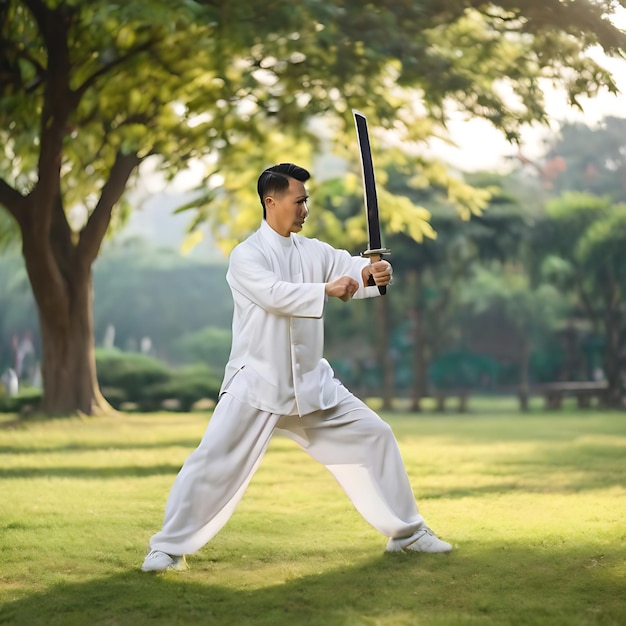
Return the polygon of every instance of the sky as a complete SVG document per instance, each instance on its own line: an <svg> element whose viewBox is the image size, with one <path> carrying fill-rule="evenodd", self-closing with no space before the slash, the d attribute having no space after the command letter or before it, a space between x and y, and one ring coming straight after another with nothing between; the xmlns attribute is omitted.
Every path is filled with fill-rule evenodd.
<svg viewBox="0 0 626 626"><path fill-rule="evenodd" d="M626 117L626 60L612 60L603 64L611 70L620 91L617 95L605 92L592 99L581 99L583 111L570 107L567 103L564 95L554 91L548 93L546 100L550 126L536 125L524 127L521 134L522 140L521 149L526 157L535 158L541 155L544 138L557 132L563 122L581 122L593 127L607 116ZM448 126L450 137L457 147L447 146L442 142L432 141L431 148L435 154L462 171L495 170L505 167L508 161L507 157L516 154L517 149L506 141L503 135L485 120L479 119L465 120L459 116L451 120Z"/></svg>
<svg viewBox="0 0 626 626"><path fill-rule="evenodd" d="M611 73L620 93L616 95L605 91L594 98L581 98L582 111L569 106L564 94L550 89L546 93L546 107L550 122L549 128L543 125L526 126L522 132L522 151L528 158L535 158L542 154L542 142L545 137L558 131L563 122L581 122L593 127L607 116L626 117L626 59L608 58L598 49L589 53L595 60ZM450 136L457 147L451 147L436 141L432 141L431 150L451 165L462 171L499 170L511 162L506 158L517 153L516 148L507 142L499 131L485 120L474 119L468 121L458 116L449 123ZM626 9L619 9L612 21L619 28L626 31Z"/></svg>

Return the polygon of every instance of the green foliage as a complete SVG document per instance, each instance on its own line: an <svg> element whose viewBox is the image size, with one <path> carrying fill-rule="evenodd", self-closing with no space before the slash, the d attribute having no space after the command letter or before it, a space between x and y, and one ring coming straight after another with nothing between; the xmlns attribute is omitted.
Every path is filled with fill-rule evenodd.
<svg viewBox="0 0 626 626"><path fill-rule="evenodd" d="M154 350L164 359L174 361L181 358L177 343L183 334L197 332L209 325L229 328L232 311L232 301L225 279L226 265L212 265L181 257L174 251L156 249L130 242L123 245L114 245L107 249L96 263L94 270L94 289L95 293L94 320L95 335L99 343L105 335L110 324L115 330L115 345L128 350L138 350L142 338L149 337Z"/></svg>
<svg viewBox="0 0 626 626"><path fill-rule="evenodd" d="M584 236L588 228L599 220L606 218L612 211L612 200L607 196L595 196L591 194L571 191L547 203L546 212L553 222L553 228L559 232L559 237L554 231L553 238L553 243L558 245L561 241L559 249L565 251L568 245Z"/></svg>
<svg viewBox="0 0 626 626"><path fill-rule="evenodd" d="M125 395L125 399L129 401L136 401L144 389L150 385L163 382L169 379L169 370L166 365L153 357L138 353L126 352L116 349L96 349L96 357L98 377L101 387L121 390Z"/></svg>
<svg viewBox="0 0 626 626"><path fill-rule="evenodd" d="M125 352L115 349L98 349L96 354L98 378L104 397L116 408L123 408L125 403L132 403L141 411L159 410L165 400L176 401L180 410L189 411L195 402L205 399L217 400L221 379L215 371L205 364L198 364L179 369L172 369L153 357L137 353Z"/></svg>
<svg viewBox="0 0 626 626"><path fill-rule="evenodd" d="M179 338L174 346L173 354L176 359L183 363L194 363L201 362L207 364L216 371L223 370L228 360L231 346L232 332L229 328L210 326L198 331L184 334Z"/></svg>
<svg viewBox="0 0 626 626"><path fill-rule="evenodd" d="M581 262L586 267L591 267L610 274L610 279L622 286L626 284L626 257L624 253L624 246L626 242L626 204L613 205L609 215L603 220L599 220L592 224L580 240L577 251Z"/></svg>
<svg viewBox="0 0 626 626"><path fill-rule="evenodd" d="M19 229L10 214L5 211L0 211L0 254L10 251L15 250L18 246L20 240Z"/></svg>
<svg viewBox="0 0 626 626"><path fill-rule="evenodd" d="M22 387L17 395L13 396L9 396L4 392L4 388L0 385L0 413L14 413L19 414L26 410L31 411L36 411L40 404L42 399L42 393L41 389L29 387Z"/></svg>
<svg viewBox="0 0 626 626"><path fill-rule="evenodd" d="M479 313L483 312L493 306L501 305L514 326L522 335L543 339L547 333L554 329L567 312L566 303L561 293L553 286L545 283L535 287L530 284L530 277L520 265L496 266L489 267L476 267L471 281L464 286L464 300Z"/></svg>
<svg viewBox="0 0 626 626"><path fill-rule="evenodd" d="M608 290L620 289L620 284L626 274L623 251L626 244L626 204L615 204L608 195L600 197L578 192L569 192L548 203L547 210L549 221L544 222L537 234L535 246L548 255L552 254L562 259L558 275L567 281L568 285L578 284L589 300L602 301Z"/></svg>
<svg viewBox="0 0 626 626"><path fill-rule="evenodd" d="M217 401L221 384L221 378L210 367L203 365L196 365L172 371L168 380L155 384L149 385L140 393L139 406L142 411L158 410L166 400L173 400L177 403L176 410L189 411L196 402L207 399Z"/></svg>
<svg viewBox="0 0 626 626"><path fill-rule="evenodd" d="M280 0L268 11L265 1L236 0L227 4L157 1L115 4L103 0L48 3L6 2L0 17L4 78L0 92L3 150L0 154L0 175L17 190L26 194L36 181L42 117L52 107L68 119L63 146L63 203L67 211L78 206L91 214L118 152L143 158L158 154L162 172L172 176L191 160L210 154L215 162L207 167L206 193L197 204L210 203L212 223L225 242L242 234L226 225L248 205L235 179L247 170L255 172L289 148L293 160L311 161L302 154L302 137L313 146L318 133L304 126L310 117L324 114L337 131L342 146L349 140L340 130L351 129L350 109L357 106L369 115L373 125L393 129L400 144L412 149L434 135L446 136L447 101L468 114L488 119L514 139L522 122L545 119L541 81L547 78L566 87L571 103L602 88L616 89L610 75L585 52L598 42L611 55L624 48L625 36L611 25L604 13L614 7L575 7L551 0L549 12L539 0L518 8L506 3L470 6L453 2L417 3L310 1L296 3ZM481 208L468 188L422 157L421 178L449 186L450 199L470 213Z"/></svg>

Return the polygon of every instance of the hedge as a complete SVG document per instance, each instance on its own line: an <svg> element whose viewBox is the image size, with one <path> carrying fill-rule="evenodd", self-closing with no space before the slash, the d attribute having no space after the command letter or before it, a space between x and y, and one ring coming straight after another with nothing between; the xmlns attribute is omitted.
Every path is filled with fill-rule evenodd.
<svg viewBox="0 0 626 626"><path fill-rule="evenodd" d="M221 381L213 369L203 364L173 370L156 358L136 353L125 352L115 349L97 349L96 354L98 379L103 395L112 406L122 410L126 404L132 404L135 410L148 412L162 409L165 401L172 401L181 410L188 411L197 401L207 399L217 401Z"/></svg>
<svg viewBox="0 0 626 626"><path fill-rule="evenodd" d="M163 409L165 401L181 410L189 411L195 403L201 400L217 400L221 382L221 375L204 363L179 369L173 369L154 357L115 349L96 349L97 376L101 391L106 400L116 409L124 409L125 405L132 404L135 410L149 412ZM30 388L23 388L17 396L9 397L0 389L0 413L20 413L28 406L38 407L42 397L42 389Z"/></svg>

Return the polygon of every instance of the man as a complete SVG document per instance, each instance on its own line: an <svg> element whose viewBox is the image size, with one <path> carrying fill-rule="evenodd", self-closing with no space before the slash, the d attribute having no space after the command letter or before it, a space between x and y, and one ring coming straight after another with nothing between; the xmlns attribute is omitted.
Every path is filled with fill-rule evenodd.
<svg viewBox="0 0 626 626"><path fill-rule="evenodd" d="M234 299L233 340L218 403L199 447L188 457L176 479L167 502L162 530L151 538L150 551L141 567L145 572L185 567L185 555L197 551L215 536L231 516L259 464L274 431L283 432L330 470L364 518L388 538L386 551L449 552L453 547L435 536L419 514L394 435L388 425L337 381L328 362L323 358L323 311L328 297L344 300L378 295L378 288L367 284L371 275L378 286L390 284L392 269L386 260L371 263L313 239L298 236L308 215L306 183L310 173L294 164L281 164L268 168L259 176L258 189L264 219L259 230L232 251L227 278Z"/></svg>

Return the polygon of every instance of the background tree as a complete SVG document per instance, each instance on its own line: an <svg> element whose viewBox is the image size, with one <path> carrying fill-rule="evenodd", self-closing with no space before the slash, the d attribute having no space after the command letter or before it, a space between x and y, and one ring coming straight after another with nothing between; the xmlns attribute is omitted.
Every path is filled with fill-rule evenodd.
<svg viewBox="0 0 626 626"><path fill-rule="evenodd" d="M149 341L151 353L172 364L186 361L177 347L183 333L196 333L211 325L230 329L232 313L232 303L225 277L225 267L181 256L177 251L158 248L132 240L108 245L94 266L94 289L97 303L94 316L95 337L100 346L109 329L113 329L115 345L126 350L139 350L143 338Z"/></svg>
<svg viewBox="0 0 626 626"><path fill-rule="evenodd" d="M550 259L551 255L560 262L552 262L552 279L557 285L574 293L578 304L578 311L589 321L594 332L606 336L604 356L604 373L609 386L609 402L611 406L620 407L622 403L623 382L621 378L622 358L620 352L626 329L624 323L624 286L626 282L626 258L623 252L626 245L626 205L613 203L610 198L571 192L547 204L547 218L535 235L535 248Z"/></svg>
<svg viewBox="0 0 626 626"><path fill-rule="evenodd" d="M0 4L0 130L4 150L0 154L0 203L18 225L26 267L38 309L43 355L44 410L50 413L94 412L107 407L97 388L93 350L92 289L91 268L110 225L124 215L123 193L143 160L158 155L163 174L173 175L193 159L211 155L203 202L210 204L214 227L230 245L258 222L258 212L247 215L239 204L231 228L223 228L233 208L232 194L248 184L248 173L271 160L270 146L277 136L313 139L305 121L314 115L331 114L346 127L352 105L369 113L373 124L390 128L408 146L444 130L450 101L467 114L488 118L512 140L524 121L545 119L541 83L545 77L565 87L571 103L604 87L616 90L610 75L584 53L598 43L611 55L624 50L625 35L609 24L606 3L563 3L558 0L524 3L441 2L337 1L272 2L241 0L169 3L164 0L123 4L94 0L3 0ZM247 167L236 169L245 154Z"/></svg>
<svg viewBox="0 0 626 626"><path fill-rule="evenodd" d="M547 339L565 313L565 300L562 295L553 285L543 283L535 287L531 285L530 277L521 264L499 264L488 267L475 267L472 278L463 288L465 303L479 315L492 309L500 309L508 320L515 336L512 341L517 344L519 368L519 396L522 410L527 410L530 387L530 359L533 348Z"/></svg>
<svg viewBox="0 0 626 626"><path fill-rule="evenodd" d="M567 191L579 191L601 196L609 195L616 202L626 202L626 118L607 117L596 127L590 127L582 123L569 123L564 125L557 136L549 142L548 150L541 165L544 180L553 195L559 195Z"/></svg>
<svg viewBox="0 0 626 626"><path fill-rule="evenodd" d="M434 186L422 190L410 188L411 178L397 168L388 184L395 193L405 193L416 202L428 207L432 212L431 222L437 233L436 240L425 239L421 244L402 234L395 235L391 244L394 250L394 265L404 279L404 314L409 311L413 379L410 390L412 410L420 411L421 399L433 390L428 376L431 363L445 351L458 347L460 336L459 324L455 320L455 314L461 305L460 297L465 283L470 280L475 267L485 262L518 260L522 254L523 242L528 234L535 209L531 204L523 206L510 188L517 187L516 178L486 172L467 177L475 190L474 196L482 201L474 210L479 214L479 206L488 209L466 222L453 207L445 190Z"/></svg>

